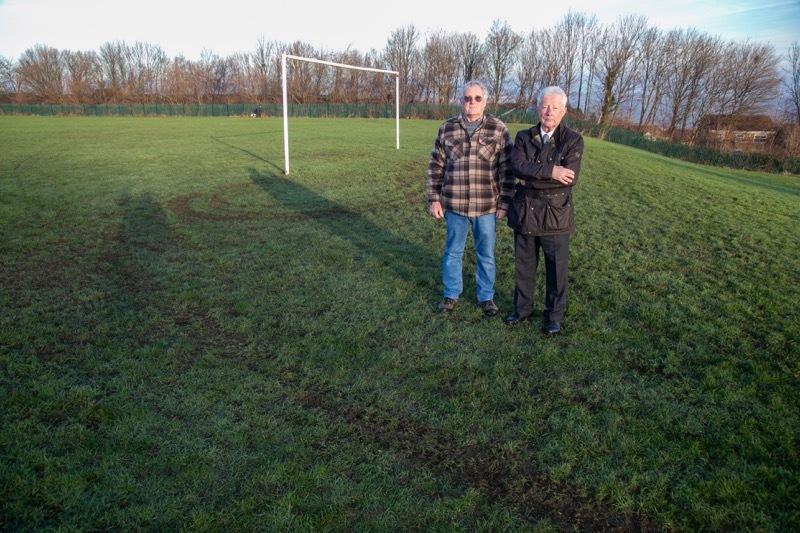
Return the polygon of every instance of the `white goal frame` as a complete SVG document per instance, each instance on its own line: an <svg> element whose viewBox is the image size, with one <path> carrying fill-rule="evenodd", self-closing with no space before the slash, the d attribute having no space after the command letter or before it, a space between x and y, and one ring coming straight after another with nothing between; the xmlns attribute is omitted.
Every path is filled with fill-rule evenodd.
<svg viewBox="0 0 800 533"><path fill-rule="evenodd" d="M284 153L285 165L284 173L289 175L289 154L288 131L288 106L287 83L287 74L286 67L288 59L321 64L338 67L366 71L395 75L395 90L396 100L395 104L396 112L396 148L400 149L400 126L399 119L400 115L399 100L399 72L395 71L356 66L291 55L283 53L282 56L282 88L283 110Z"/></svg>

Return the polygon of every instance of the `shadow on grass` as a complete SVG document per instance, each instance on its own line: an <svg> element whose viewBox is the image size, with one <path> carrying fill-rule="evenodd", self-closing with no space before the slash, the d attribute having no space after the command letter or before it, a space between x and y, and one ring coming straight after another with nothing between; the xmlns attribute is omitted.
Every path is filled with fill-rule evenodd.
<svg viewBox="0 0 800 533"><path fill-rule="evenodd" d="M176 351L174 363L181 367L191 365L197 357L210 348L223 357L236 358L245 340L230 334L220 322L220 316L227 316L231 306L223 304L224 309L211 309L209 304L196 300L191 303L177 301L168 295L175 295L177 289L172 286L172 270L182 265L172 265L170 257L181 249L163 206L148 193L138 196L123 196L117 201L122 213L121 227L109 242L103 259L106 264L106 275L115 292L115 312L131 317L130 328L146 327L145 331L133 334L140 347L153 343L173 346L180 343L182 348Z"/></svg>
<svg viewBox="0 0 800 533"><path fill-rule="evenodd" d="M245 149L239 146L227 142L220 137L213 137L212 135L211 139L216 142L225 146L243 153L268 165L273 168L279 172L283 172L284 169L276 164L272 161L265 158L251 151ZM261 135L264 133L260 133L257 135Z"/></svg>
<svg viewBox="0 0 800 533"><path fill-rule="evenodd" d="M122 211L121 225L104 257L109 267L109 277L116 287L121 301L130 302L162 289L160 278L163 267L163 255L167 248L171 246L173 238L172 231L165 212L161 205L149 194L131 196L126 194L118 199L118 205Z"/></svg>
<svg viewBox="0 0 800 533"><path fill-rule="evenodd" d="M261 190L283 206L288 212L286 218L316 227L348 241L365 256L393 271L404 281L429 289L438 281L430 276L440 261L431 252L402 237L398 233L380 225L364 213L331 200L297 182L283 176L269 172L265 173L252 170L252 180ZM377 219L381 219L379 211L372 207L368 209L378 213Z"/></svg>

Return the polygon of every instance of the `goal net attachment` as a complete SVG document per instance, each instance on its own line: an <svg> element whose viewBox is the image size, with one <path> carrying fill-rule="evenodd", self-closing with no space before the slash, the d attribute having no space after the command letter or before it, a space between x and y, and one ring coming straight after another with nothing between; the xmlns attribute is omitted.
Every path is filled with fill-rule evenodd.
<svg viewBox="0 0 800 533"><path fill-rule="evenodd" d="M356 66L291 55L287 54L282 54L282 86L284 149L285 167L284 173L289 175L289 154L288 131L288 106L287 83L287 69L286 71L287 60L293 60L321 64L335 67L365 71L387 74L392 74L395 78L395 96L396 134L396 148L400 149L400 129L399 118L400 114L399 101L399 72L395 71Z"/></svg>

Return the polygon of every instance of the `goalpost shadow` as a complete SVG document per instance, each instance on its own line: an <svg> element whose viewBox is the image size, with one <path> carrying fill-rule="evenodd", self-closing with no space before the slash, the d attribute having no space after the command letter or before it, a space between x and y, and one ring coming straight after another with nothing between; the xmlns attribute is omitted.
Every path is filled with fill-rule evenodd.
<svg viewBox="0 0 800 533"><path fill-rule="evenodd" d="M381 226L362 212L325 197L284 175L281 168L275 171L261 172L253 171L252 180L257 187L283 206L290 213L288 217L292 220L310 224L322 230L327 231L350 242L365 256L392 270L400 278L425 290L435 289L438 282L438 270L440 259L424 248L404 237ZM381 209L392 208L384 203L377 202L364 208L375 214ZM304 204L314 206L310 209L297 209L297 198L304 198Z"/></svg>

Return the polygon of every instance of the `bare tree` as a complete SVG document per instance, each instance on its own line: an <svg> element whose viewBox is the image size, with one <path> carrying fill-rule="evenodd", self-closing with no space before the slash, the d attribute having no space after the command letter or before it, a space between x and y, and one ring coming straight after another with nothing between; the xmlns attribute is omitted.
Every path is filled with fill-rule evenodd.
<svg viewBox="0 0 800 533"><path fill-rule="evenodd" d="M757 114L764 112L770 105L776 96L776 89L780 82L777 73L777 58L771 46L762 44L746 42L742 43L730 42L723 46L719 46L719 38L709 38L695 41L688 54L689 60L690 82L687 86L687 95L681 116L681 131L690 133L688 142L694 143L698 133L697 126L706 114L737 115Z"/></svg>
<svg viewBox="0 0 800 533"><path fill-rule="evenodd" d="M800 42L794 41L791 46L785 57L788 67L785 71L787 76L784 80L784 85L787 102L787 114L789 119L800 127Z"/></svg>
<svg viewBox="0 0 800 533"><path fill-rule="evenodd" d="M268 81L270 89L269 93L273 97L275 102L282 102L282 87L283 81L282 74L283 54L291 54L289 45L281 42L282 43L277 43L275 53L271 58L272 67L268 70L276 72L274 78L277 83L274 84ZM287 80L287 89L288 85L289 80ZM287 71L287 78L288 76L288 69ZM289 67L287 64L287 70Z"/></svg>
<svg viewBox="0 0 800 533"><path fill-rule="evenodd" d="M584 114L588 116L588 111L590 107L592 91L599 53L599 47L596 43L600 42L600 36L602 32L595 15L586 19L585 24L581 26L579 44L580 52L579 56L581 65L578 92L577 107L582 108Z"/></svg>
<svg viewBox="0 0 800 533"><path fill-rule="evenodd" d="M55 48L42 45L35 45L34 47L26 50L19 58L16 72L19 77L22 90L31 92L37 102L44 102L61 103L64 92L64 70L60 52Z"/></svg>
<svg viewBox="0 0 800 533"><path fill-rule="evenodd" d="M457 85L459 77L459 69L457 37L440 30L428 35L423 53L423 84L426 88L426 102L436 104L446 104L452 101L457 90Z"/></svg>
<svg viewBox="0 0 800 533"><path fill-rule="evenodd" d="M370 74L366 74L359 70L351 69L334 68L330 73L332 77L331 101L345 103L358 103L362 102L362 94L363 86L367 77L376 75ZM363 67L366 65L361 53L348 47L344 52L332 54L331 59L335 63L351 65Z"/></svg>
<svg viewBox="0 0 800 533"><path fill-rule="evenodd" d="M161 83L168 61L166 54L160 46L137 41L126 49L127 57L127 80L128 92L133 100L139 103L148 103L157 98L161 91Z"/></svg>
<svg viewBox="0 0 800 533"><path fill-rule="evenodd" d="M560 43L561 38L554 28L545 28L537 33L538 43L531 43L536 47L541 67L539 76L539 80L542 87L554 85L558 85L563 87L564 79L563 69L561 63L563 58L564 52Z"/></svg>
<svg viewBox="0 0 800 533"><path fill-rule="evenodd" d="M516 77L518 89L517 105L526 111L535 106L536 95L544 78L543 71L544 67L543 62L543 58L539 53L539 34L533 29L522 41L517 54L518 60L516 63Z"/></svg>
<svg viewBox="0 0 800 533"><path fill-rule="evenodd" d="M604 31L599 57L600 76L602 85L602 99L599 122L603 126L613 123L613 119L620 107L632 90L635 77L638 46L647 27L647 19L639 14L621 17L611 26Z"/></svg>
<svg viewBox="0 0 800 533"><path fill-rule="evenodd" d="M273 42L268 42L263 35L258 38L256 49L253 57L256 79L256 98L260 101L265 101L272 92L270 89L270 80L279 81L280 73L276 72L274 67L277 54L277 45Z"/></svg>
<svg viewBox="0 0 800 533"><path fill-rule="evenodd" d="M714 74L719 62L719 51L722 47L720 39L700 32L695 29L685 30L671 30L667 35L665 46L670 51L671 59L668 63L665 102L668 108L667 121L667 132L672 135L679 130L683 132L691 121L691 117L706 113L713 109L719 91L717 87L719 80Z"/></svg>
<svg viewBox="0 0 800 533"><path fill-rule="evenodd" d="M638 121L639 129L653 125L664 94L664 87L666 82L667 62L670 56L670 52L665 46L666 41L662 32L656 28L652 27L646 31L642 40L641 51L641 73L639 87L639 97L640 111Z"/></svg>
<svg viewBox="0 0 800 533"><path fill-rule="evenodd" d="M782 143L784 151L787 155L794 156L800 155L800 42L794 41L788 50L784 58L786 66L784 70L783 87L784 108L783 112L784 118L787 122L782 129Z"/></svg>
<svg viewBox="0 0 800 533"><path fill-rule="evenodd" d="M486 42L486 48L489 72L492 78L490 82L495 104L496 107L503 98L504 87L508 77L513 68L516 57L516 52L524 38L512 31L507 22L495 20L490 29Z"/></svg>
<svg viewBox="0 0 800 533"><path fill-rule="evenodd" d="M244 53L234 53L229 58L230 71L229 76L229 90L231 95L243 102L258 102L259 82L259 77L255 59L255 55Z"/></svg>
<svg viewBox="0 0 800 533"><path fill-rule="evenodd" d="M357 78L358 71L347 69L335 68L330 72L331 80L330 101L335 102L354 103L358 101L358 80L353 78L354 74ZM345 52L333 54L330 60L337 63L360 65L360 55L350 53L349 47ZM355 94L352 92L355 87Z"/></svg>
<svg viewBox="0 0 800 533"><path fill-rule="evenodd" d="M102 90L103 94L102 100L104 103L113 102L122 102L127 101L127 81L129 74L128 55L127 46L123 41L116 41L101 44L99 56L103 82Z"/></svg>
<svg viewBox="0 0 800 533"><path fill-rule="evenodd" d="M771 45L760 43L755 43L748 40L740 43L730 42L722 66L727 75L727 90L720 108L720 113L731 114L756 114L764 112L770 105L776 96L776 90L781 82L778 76L778 65L779 59Z"/></svg>
<svg viewBox="0 0 800 533"><path fill-rule="evenodd" d="M386 75L374 75L365 78L362 95L368 103L383 104L395 103L395 95L396 87L394 81L394 76ZM389 70L382 61L381 55L376 49L372 49L364 55L364 65L369 68L385 70Z"/></svg>
<svg viewBox="0 0 800 533"><path fill-rule="evenodd" d="M414 69L418 56L416 47L419 36L416 28L412 25L405 28L400 28L394 31L389 38L383 53L384 60L389 69L400 73L400 91L401 99L408 103L415 102L418 94L415 88Z"/></svg>
<svg viewBox="0 0 800 533"><path fill-rule="evenodd" d="M318 102L321 97L329 94L328 88L324 86L326 65L299 61L292 61L287 67L287 78L286 82L288 95L293 101L303 104ZM286 48L286 54L304 57L322 59L323 53L316 50L311 46L297 40Z"/></svg>
<svg viewBox="0 0 800 533"><path fill-rule="evenodd" d="M230 68L228 62L212 52L203 48L199 61L190 63L190 73L189 80L193 99L198 103L207 103L214 104L221 101L219 97L226 92Z"/></svg>
<svg viewBox="0 0 800 533"><path fill-rule="evenodd" d="M460 81L465 82L481 78L485 68L485 60L483 52L483 47L478 36L473 33L458 34L456 38L457 55L461 64Z"/></svg>
<svg viewBox="0 0 800 533"><path fill-rule="evenodd" d="M66 71L65 84L65 96L67 100L75 104L94 104L94 96L102 81L99 61L96 52L80 52L64 51L62 55Z"/></svg>
<svg viewBox="0 0 800 533"><path fill-rule="evenodd" d="M560 79L558 83L569 97L572 91L575 78L579 76L581 51L580 46L583 28L587 22L588 17L584 14L574 12L570 9L566 15L558 22L553 30L553 37L552 42L555 47L560 67Z"/></svg>
<svg viewBox="0 0 800 533"><path fill-rule="evenodd" d="M313 63L309 66L312 73L312 83L310 87L308 103L314 103L324 101L329 103L333 88L333 78L331 74L332 67L322 64ZM331 61L331 55L321 50L310 52L307 57L317 58L326 61Z"/></svg>
<svg viewBox="0 0 800 533"><path fill-rule="evenodd" d="M17 77L15 74L13 61L5 56L0 56L0 93L5 99L19 92L17 85Z"/></svg>
<svg viewBox="0 0 800 533"><path fill-rule="evenodd" d="M164 92L164 98L169 102L173 104L186 103L192 100L192 64L183 56L179 54L167 67L167 71L165 75Z"/></svg>

